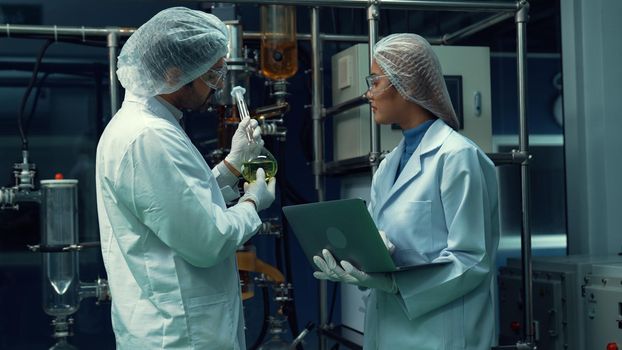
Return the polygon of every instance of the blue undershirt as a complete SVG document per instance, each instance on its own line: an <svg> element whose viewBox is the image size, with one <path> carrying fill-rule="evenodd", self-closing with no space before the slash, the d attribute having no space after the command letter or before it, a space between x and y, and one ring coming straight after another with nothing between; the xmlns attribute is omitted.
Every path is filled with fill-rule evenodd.
<svg viewBox="0 0 622 350"><path fill-rule="evenodd" d="M396 180L399 176L399 175L406 165L408 161L412 155L419 145L425 134L429 128L436 120L432 119L424 122L416 127L411 129L403 130L404 140L405 148L404 146L404 151L401 156L399 165L396 174Z"/></svg>

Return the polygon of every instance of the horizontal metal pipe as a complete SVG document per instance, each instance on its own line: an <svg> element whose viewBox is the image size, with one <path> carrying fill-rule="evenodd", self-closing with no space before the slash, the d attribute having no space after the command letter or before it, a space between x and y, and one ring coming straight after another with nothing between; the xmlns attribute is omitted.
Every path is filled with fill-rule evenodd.
<svg viewBox="0 0 622 350"><path fill-rule="evenodd" d="M69 35L79 37L99 36L104 37L113 31L118 33L121 36L129 36L136 30L132 28L115 29L99 28L84 28L84 32L81 28L74 27L70 28L64 27L57 27L56 35ZM22 36L25 35L48 35L53 38L55 31L48 26L44 27L10 25L7 31L7 25L0 25L0 36L5 36L10 37L14 35ZM446 34L442 37L425 38L432 44L449 44L448 40L453 41L461 39L476 32L512 16L512 14L503 14L498 16L498 21L485 26L479 22L470 27L480 24L483 26L477 29L472 28L472 30L465 34L466 28L454 33ZM368 42L368 36L363 35L320 34L321 41L344 42ZM257 32L244 32L243 36L244 40L261 40L261 33ZM308 33L297 33L297 40L309 41L312 36Z"/></svg>
<svg viewBox="0 0 622 350"><path fill-rule="evenodd" d="M369 103L365 95L361 95L349 100L326 109L323 116L326 118L342 112L364 104Z"/></svg>
<svg viewBox="0 0 622 350"><path fill-rule="evenodd" d="M487 156L492 160L495 165L508 165L513 164L518 165L523 163L531 158L529 154L525 152L519 151L511 151L513 152L497 153L487 153Z"/></svg>
<svg viewBox="0 0 622 350"><path fill-rule="evenodd" d="M464 38L474 34L482 30L492 26L509 18L514 17L514 13L505 12L492 15L482 20L471 25L461 29L453 33L446 34L441 37L441 43L447 45Z"/></svg>
<svg viewBox="0 0 622 350"><path fill-rule="evenodd" d="M113 32L120 36L129 36L136 30L133 28L105 28L83 27L48 26L17 25L5 24L0 26L0 35L10 37L13 35L21 35L25 34L30 35L47 35L56 36L67 35L86 38L88 36L99 36L106 37Z"/></svg>
<svg viewBox="0 0 622 350"><path fill-rule="evenodd" d="M320 37L323 41L337 41L358 42L367 42L368 38L366 35L349 35L327 34L321 34Z"/></svg>
<svg viewBox="0 0 622 350"><path fill-rule="evenodd" d="M350 35L328 34L320 34L320 39L323 41L333 41L356 42L367 42L368 38L366 35ZM261 40L261 33L257 32L243 32L243 40ZM311 34L307 33L297 33L297 40L304 40L308 41L311 40Z"/></svg>
<svg viewBox="0 0 622 350"><path fill-rule="evenodd" d="M99 28L77 27L31 26L5 24L0 26L0 36L5 36L10 37L16 35L49 35L53 38L55 36L67 35L79 37L99 36L104 37L113 32L120 36L129 36L137 29L133 28ZM328 34L320 34L321 40L326 41L364 42L367 42L368 37L364 35L350 35ZM244 32L243 37L246 40L261 40L261 32ZM300 33L296 35L298 40L311 40L311 34L307 33Z"/></svg>
<svg viewBox="0 0 622 350"><path fill-rule="evenodd" d="M430 10L461 11L495 12L502 11L514 11L518 10L518 6L516 2L483 2L461 1L444 1L438 0L434 1L412 0L378 0L377 3L382 9L407 9ZM340 7L353 8L367 8L370 4L370 0L219 0L216 2L225 3L248 4L277 4L286 5Z"/></svg>

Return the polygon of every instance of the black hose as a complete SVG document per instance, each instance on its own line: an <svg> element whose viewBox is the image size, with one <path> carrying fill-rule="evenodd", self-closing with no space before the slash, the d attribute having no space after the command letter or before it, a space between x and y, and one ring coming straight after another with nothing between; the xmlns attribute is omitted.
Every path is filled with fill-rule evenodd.
<svg viewBox="0 0 622 350"><path fill-rule="evenodd" d="M46 72L41 79L38 80L36 84L36 91L33 100L31 108L26 120L25 121L25 126L24 131L26 135L28 134L30 126L30 124L36 111L37 106L41 91L42 91L42 87L46 79L49 77L50 73Z"/></svg>
<svg viewBox="0 0 622 350"><path fill-rule="evenodd" d="M280 178L279 181L283 183L286 192L285 194L288 198L289 200L295 204L303 204L310 203L310 201L305 198L300 194L297 191L291 183L286 179Z"/></svg>
<svg viewBox="0 0 622 350"><path fill-rule="evenodd" d="M96 107L95 106L96 114L96 120L95 120L97 140L98 140L103 132L104 128L104 122L105 124L103 111L102 84L102 73L100 69L95 69L94 76Z"/></svg>
<svg viewBox="0 0 622 350"><path fill-rule="evenodd" d="M286 218L281 211L282 235L283 251L286 269L285 268L286 275L286 279L292 286L294 285L292 267L291 253L289 243L289 238L288 223ZM299 332L295 303L295 292L293 288L290 291L291 301L287 303L287 311L286 313L292 334L293 338L297 336ZM279 162L282 169L281 178L285 179L287 175L283 172L286 168L285 160L286 158L284 150L280 148L279 153L280 158ZM282 194L287 193L285 181L279 183L280 190ZM303 350L302 344L298 344L296 347L297 350ZM285 202L283 196L281 196L281 207L285 205Z"/></svg>
<svg viewBox="0 0 622 350"><path fill-rule="evenodd" d="M333 292L330 309L327 322L329 325L332 321L332 320L334 309L336 302L337 289L338 283L333 283Z"/></svg>
<svg viewBox="0 0 622 350"><path fill-rule="evenodd" d="M290 265L284 264L284 255L283 253L285 249L283 245L283 235L276 237L274 242L275 246L275 254L276 266L278 270L283 272L287 276L286 270L288 270ZM276 153L278 158L277 161L279 165L279 179L285 179L285 166L284 162L285 157L282 150L280 146ZM284 207L284 196L286 193L285 188L280 180L276 182L279 184L280 200L280 207ZM274 146L282 144L277 142L271 143L271 147L274 151ZM291 282L290 278L286 278L286 281ZM283 217L282 213L280 217Z"/></svg>
<svg viewBox="0 0 622 350"><path fill-rule="evenodd" d="M252 350L256 350L262 343L266 336L269 322L270 308L268 289L265 285L264 287L261 287L263 304L264 315L263 319L262 326L260 333L257 338L253 344L250 348Z"/></svg>
<svg viewBox="0 0 622 350"><path fill-rule="evenodd" d="M18 126L22 142L22 150L28 150L28 144L27 135L24 129L22 124L26 107L27 102L29 98L31 92L37 80L38 73L42 59L50 45L55 42L48 40L42 47L38 55L29 84L23 96L20 107L20 112L18 116Z"/></svg>

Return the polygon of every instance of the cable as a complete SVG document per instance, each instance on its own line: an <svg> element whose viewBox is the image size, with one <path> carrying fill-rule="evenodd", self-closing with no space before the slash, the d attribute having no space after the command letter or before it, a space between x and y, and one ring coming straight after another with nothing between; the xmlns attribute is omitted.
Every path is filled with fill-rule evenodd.
<svg viewBox="0 0 622 350"><path fill-rule="evenodd" d="M33 100L30 112L23 121L24 125L24 134L28 135L31 122L36 111L39 99L42 89L42 87L49 76L53 74L57 74L59 73L47 72L38 80L35 87L36 91ZM94 76L87 74L67 72L64 72L59 74L72 75L80 77L94 78ZM94 83L97 89L97 82ZM96 94L98 97L99 93Z"/></svg>
<svg viewBox="0 0 622 350"><path fill-rule="evenodd" d="M332 321L332 318L336 302L337 290L338 283L333 282L333 292L331 304L327 322L329 325Z"/></svg>
<svg viewBox="0 0 622 350"><path fill-rule="evenodd" d="M28 150L28 145L27 136L24 130L22 123L27 102L31 92L36 82L39 69L42 59L49 46L55 42L48 40L42 47L37 58L33 71L31 79L22 99L20 108L20 112L18 118L18 126L22 142L22 150Z"/></svg>
<svg viewBox="0 0 622 350"><path fill-rule="evenodd" d="M287 195L288 199L295 204L304 204L312 202L308 200L298 193L292 184L286 179L281 179L278 181L283 182L285 191L286 191L285 195Z"/></svg>
<svg viewBox="0 0 622 350"><path fill-rule="evenodd" d="M262 287L261 286L264 314L262 326L260 333L257 338L253 344L250 348L252 350L256 350L261 344L265 338L267 332L269 320L270 308L268 289L267 285Z"/></svg>
<svg viewBox="0 0 622 350"><path fill-rule="evenodd" d="M282 235L282 239L277 239L277 242L282 241L281 249L285 267L285 278L292 286L294 285L292 269L292 264L289 240L288 224L284 215L281 210ZM292 301L287 302L286 307L287 308L286 313L291 332L293 337L297 336L299 332L297 321L297 316L295 304L295 291L292 287L290 291L290 296ZM281 178L286 179L286 159L285 150L280 146L278 150L279 161L281 172ZM281 195L280 199L282 208L285 205L284 194L287 193L285 182L279 182L279 188ZM296 345L296 350L302 350L303 348L301 344ZM284 142L279 142L279 146L284 145Z"/></svg>
<svg viewBox="0 0 622 350"><path fill-rule="evenodd" d="M25 121L25 129L24 131L27 136L29 130L30 124L33 118L34 113L36 112L36 108L38 103L39 97L42 90L42 86L46 79L49 77L50 73L46 72L41 79L39 79L36 85L36 90L30 112L27 117Z"/></svg>

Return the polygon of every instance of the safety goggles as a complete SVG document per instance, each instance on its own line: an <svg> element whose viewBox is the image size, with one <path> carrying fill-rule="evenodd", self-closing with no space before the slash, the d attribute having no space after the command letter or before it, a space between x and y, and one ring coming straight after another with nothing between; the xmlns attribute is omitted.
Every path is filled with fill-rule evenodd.
<svg viewBox="0 0 622 350"><path fill-rule="evenodd" d="M387 77L389 75L379 75L374 74L370 75L365 78L368 88L368 93L372 95L372 96L376 96L382 93L388 89L392 86L392 84L389 80L389 84L385 87L380 88L378 85L381 78L383 77Z"/></svg>
<svg viewBox="0 0 622 350"><path fill-rule="evenodd" d="M210 68L205 74L200 77L206 85L215 90L222 89L224 82L228 69L226 62L222 62L224 63L219 67L214 68L214 67Z"/></svg>

